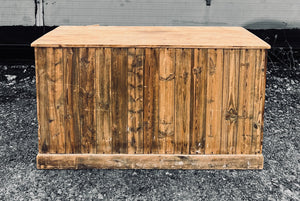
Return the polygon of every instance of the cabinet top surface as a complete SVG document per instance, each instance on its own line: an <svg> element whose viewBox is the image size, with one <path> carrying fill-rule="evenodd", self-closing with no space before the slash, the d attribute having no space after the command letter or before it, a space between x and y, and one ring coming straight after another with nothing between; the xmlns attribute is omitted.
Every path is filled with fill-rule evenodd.
<svg viewBox="0 0 300 201"><path fill-rule="evenodd" d="M269 49L270 45L242 27L213 27L181 26L182 27L166 26L162 27L156 26L60 26L41 37L32 43L31 46L36 47L159 47L182 48L230 48L265 49Z"/></svg>

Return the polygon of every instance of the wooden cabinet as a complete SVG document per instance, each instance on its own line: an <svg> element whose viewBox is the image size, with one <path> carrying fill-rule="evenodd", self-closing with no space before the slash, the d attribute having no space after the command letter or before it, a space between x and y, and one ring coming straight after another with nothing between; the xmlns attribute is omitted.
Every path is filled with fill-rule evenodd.
<svg viewBox="0 0 300 201"><path fill-rule="evenodd" d="M266 51L270 46L243 28L237 27L121 27L83 26L69 27L61 26L32 43L35 48L37 88L37 98L39 130L39 153L37 157L37 167L42 169L93 168L191 169L263 169L262 143L263 137L263 119L265 92L266 66Z"/></svg>

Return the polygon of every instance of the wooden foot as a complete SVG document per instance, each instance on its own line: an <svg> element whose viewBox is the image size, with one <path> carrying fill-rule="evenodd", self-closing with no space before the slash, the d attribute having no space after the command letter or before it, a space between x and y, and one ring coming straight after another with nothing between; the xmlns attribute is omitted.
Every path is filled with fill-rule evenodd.
<svg viewBox="0 0 300 201"><path fill-rule="evenodd" d="M37 154L37 169L93 169L95 168L100 169L263 169L263 155L185 155L163 154Z"/></svg>

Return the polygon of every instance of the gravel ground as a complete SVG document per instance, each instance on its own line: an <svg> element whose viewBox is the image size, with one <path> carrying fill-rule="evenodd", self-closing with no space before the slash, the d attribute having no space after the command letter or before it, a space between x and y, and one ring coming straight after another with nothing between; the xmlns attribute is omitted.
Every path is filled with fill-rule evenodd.
<svg viewBox="0 0 300 201"><path fill-rule="evenodd" d="M243 171L229 170L222 171L208 170L75 170L37 170L35 158L38 150L37 141L37 128L34 66L28 65L8 66L0 65L0 185L0 200L118 200L222 200L300 200L300 157L299 153L300 131L300 75L299 56L295 57L295 52L279 49L271 51L268 65L266 94L263 154L265 158L264 170Z"/></svg>

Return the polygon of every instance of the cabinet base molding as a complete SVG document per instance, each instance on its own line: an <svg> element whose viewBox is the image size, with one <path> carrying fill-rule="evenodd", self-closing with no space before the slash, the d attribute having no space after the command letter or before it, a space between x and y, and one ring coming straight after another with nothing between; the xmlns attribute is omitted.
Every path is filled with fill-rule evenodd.
<svg viewBox="0 0 300 201"><path fill-rule="evenodd" d="M173 154L37 154L37 168L40 169L263 169L263 164L264 160L263 155L256 155L252 154L248 155L244 154L236 155L179 155Z"/></svg>

